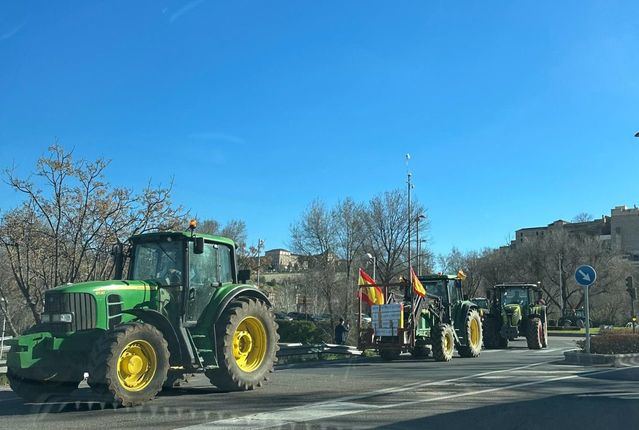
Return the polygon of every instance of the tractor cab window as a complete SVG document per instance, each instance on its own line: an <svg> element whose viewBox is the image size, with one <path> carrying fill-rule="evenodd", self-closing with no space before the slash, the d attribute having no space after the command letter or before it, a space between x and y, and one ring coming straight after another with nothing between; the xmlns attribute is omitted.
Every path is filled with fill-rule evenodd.
<svg viewBox="0 0 639 430"><path fill-rule="evenodd" d="M446 290L447 288L447 280L437 280L435 281L428 281L423 283L428 295L438 297L442 299L442 301L446 301L448 295Z"/></svg>
<svg viewBox="0 0 639 430"><path fill-rule="evenodd" d="M225 283L229 283L233 282L232 263L231 248L227 246L221 245L219 247L219 262L220 278L220 282Z"/></svg>
<svg viewBox="0 0 639 430"><path fill-rule="evenodd" d="M132 269L130 275L130 279L137 280L147 280L157 282L160 286L180 285L182 281L183 260L182 241L167 241L144 242L136 244L134 248Z"/></svg>
<svg viewBox="0 0 639 430"><path fill-rule="evenodd" d="M526 288L507 288L502 293L502 302L504 305L513 304L517 304L525 306L529 304L529 300L528 293Z"/></svg>
<svg viewBox="0 0 639 430"><path fill-rule="evenodd" d="M218 282L218 260L217 245L206 243L202 254L194 254L192 246L190 248L189 259L190 285L193 287L210 287L217 286Z"/></svg>
<svg viewBox="0 0 639 430"><path fill-rule="evenodd" d="M455 280L448 280L450 302L453 303L457 301L461 300L461 292L457 285L457 281Z"/></svg>

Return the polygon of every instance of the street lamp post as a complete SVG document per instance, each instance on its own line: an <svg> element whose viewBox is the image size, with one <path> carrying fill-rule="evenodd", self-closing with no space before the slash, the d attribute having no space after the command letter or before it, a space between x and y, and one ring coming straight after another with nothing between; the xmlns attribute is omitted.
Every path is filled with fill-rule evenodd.
<svg viewBox="0 0 639 430"><path fill-rule="evenodd" d="M425 219L425 215L421 214L420 214L418 215L417 215L415 220L416 224L416 234L417 250L416 248L417 256L416 254L417 262L417 275L421 277L421 243L419 237L419 226L420 220Z"/></svg>
<svg viewBox="0 0 639 430"><path fill-rule="evenodd" d="M365 255L369 260L369 262L372 262L373 266L373 270L372 277L375 282L376 280L376 257L370 253L368 253Z"/></svg>
<svg viewBox="0 0 639 430"><path fill-rule="evenodd" d="M260 263L261 249L264 245L264 240L260 239L258 239L258 243L257 250L258 254L257 259L257 284L259 287L260 281Z"/></svg>

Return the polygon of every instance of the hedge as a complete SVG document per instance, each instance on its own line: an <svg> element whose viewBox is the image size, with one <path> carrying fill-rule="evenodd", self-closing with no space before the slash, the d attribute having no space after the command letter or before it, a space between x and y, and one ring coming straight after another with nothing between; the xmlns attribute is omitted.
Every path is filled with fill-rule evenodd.
<svg viewBox="0 0 639 430"><path fill-rule="evenodd" d="M334 343L334 329L329 322L316 322L292 320L294 321L277 320L279 327L278 331L280 335L280 342L287 343L302 343L307 344L330 343ZM351 327L348 337L348 344L356 345L357 339L356 327Z"/></svg>
<svg viewBox="0 0 639 430"><path fill-rule="evenodd" d="M623 333L606 333L591 337L591 353L602 354L620 354L639 353L639 334ZM584 341L579 341L578 344L583 349L584 345Z"/></svg>

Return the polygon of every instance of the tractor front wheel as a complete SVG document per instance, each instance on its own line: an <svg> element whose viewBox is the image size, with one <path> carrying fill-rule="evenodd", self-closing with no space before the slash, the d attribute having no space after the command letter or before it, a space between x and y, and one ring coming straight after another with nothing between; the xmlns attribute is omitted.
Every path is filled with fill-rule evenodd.
<svg viewBox="0 0 639 430"><path fill-rule="evenodd" d="M453 328L447 324L440 324L433 329L432 340L432 346L433 356L436 361L449 361L453 358L455 340Z"/></svg>
<svg viewBox="0 0 639 430"><path fill-rule="evenodd" d="M380 345L379 354L383 361L390 361L397 360L402 352L399 349L395 348L389 348L381 347Z"/></svg>
<svg viewBox="0 0 639 430"><path fill-rule="evenodd" d="M122 406L132 406L141 404L154 398L162 388L167 376L169 365L169 357L168 344L159 330L151 325L137 322L120 325L105 333L102 339L95 345L90 357L89 385L98 393L106 395Z"/></svg>
<svg viewBox="0 0 639 430"><path fill-rule="evenodd" d="M480 314L475 310L470 310L467 315L464 325L465 329L465 345L458 346L458 351L461 357L477 357L481 354L482 340L482 326Z"/></svg>
<svg viewBox="0 0 639 430"><path fill-rule="evenodd" d="M412 357L419 359L427 358L430 354L430 350L427 346L423 345L416 345L410 352Z"/></svg>
<svg viewBox="0 0 639 430"><path fill-rule="evenodd" d="M540 318L533 318L528 321L528 328L526 337L527 343L529 349L542 349L543 327Z"/></svg>
<svg viewBox="0 0 639 430"><path fill-rule="evenodd" d="M232 302L225 310L215 326L218 341L217 350L219 368L205 372L212 384L225 391L239 391L252 390L263 385L269 374L273 371L278 345L279 336L274 316L265 303L254 299L241 298Z"/></svg>

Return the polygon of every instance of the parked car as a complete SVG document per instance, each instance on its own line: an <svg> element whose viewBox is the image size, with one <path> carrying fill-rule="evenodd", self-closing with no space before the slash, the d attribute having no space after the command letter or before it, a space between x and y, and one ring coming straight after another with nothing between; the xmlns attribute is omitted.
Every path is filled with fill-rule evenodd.
<svg viewBox="0 0 639 430"><path fill-rule="evenodd" d="M314 320L320 322L329 322L331 319L331 315L325 313L323 314L313 316Z"/></svg>
<svg viewBox="0 0 639 430"><path fill-rule="evenodd" d="M274 312L274 317L275 315L276 320L291 321L294 319L287 314L283 312Z"/></svg>
<svg viewBox="0 0 639 430"><path fill-rule="evenodd" d="M292 320L311 321L315 321L314 317L311 315L306 313L298 312L289 312L288 315Z"/></svg>

